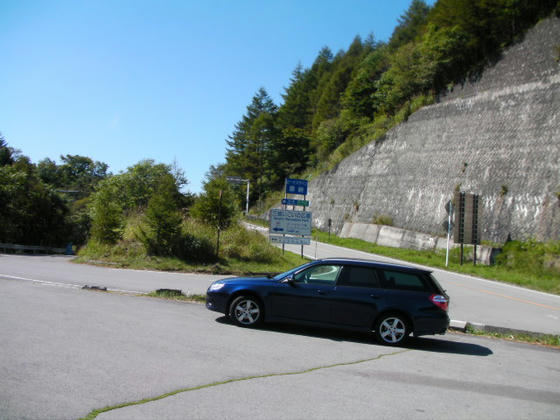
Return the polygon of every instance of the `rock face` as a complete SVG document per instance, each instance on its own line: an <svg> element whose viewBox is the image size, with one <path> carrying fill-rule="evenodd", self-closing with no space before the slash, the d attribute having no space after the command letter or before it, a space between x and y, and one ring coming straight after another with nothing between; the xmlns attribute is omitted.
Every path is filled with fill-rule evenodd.
<svg viewBox="0 0 560 420"><path fill-rule="evenodd" d="M540 22L527 33L523 41L509 48L495 65L484 71L478 81L457 86L437 103L417 111L404 123L390 130L384 138L370 143L341 162L334 170L322 174L310 182L308 198L311 202L315 226L326 230L329 217L334 230L340 232L345 221L372 223L374 218L381 215L392 216L394 226L432 234L443 234L442 223L446 217L444 206L456 189L480 194L483 200L483 239L502 242L510 235L514 239L535 238L539 240L560 239L560 68L558 47L560 43L560 19L552 18Z"/></svg>

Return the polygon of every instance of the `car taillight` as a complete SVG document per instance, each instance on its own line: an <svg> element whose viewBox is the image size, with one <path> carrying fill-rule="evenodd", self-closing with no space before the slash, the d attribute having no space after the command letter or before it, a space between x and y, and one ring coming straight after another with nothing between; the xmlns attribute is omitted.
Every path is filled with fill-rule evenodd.
<svg viewBox="0 0 560 420"><path fill-rule="evenodd" d="M448 309L448 300L445 296L436 294L432 294L430 297L430 301L435 305L442 309L442 310L447 311Z"/></svg>

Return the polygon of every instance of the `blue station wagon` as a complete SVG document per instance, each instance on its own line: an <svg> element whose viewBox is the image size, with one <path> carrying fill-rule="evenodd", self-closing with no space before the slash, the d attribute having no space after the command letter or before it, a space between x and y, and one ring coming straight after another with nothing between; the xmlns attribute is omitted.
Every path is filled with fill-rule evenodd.
<svg viewBox="0 0 560 420"><path fill-rule="evenodd" d="M236 324L243 327L254 327L263 322L295 323L316 326L373 332L380 343L388 345L401 345L411 333L415 336L431 334L445 334L449 324L448 309L449 297L429 271L402 265L388 264L366 260L336 258L317 260L300 266L274 277L225 279L214 282L207 290L206 307L211 310L223 313Z"/></svg>

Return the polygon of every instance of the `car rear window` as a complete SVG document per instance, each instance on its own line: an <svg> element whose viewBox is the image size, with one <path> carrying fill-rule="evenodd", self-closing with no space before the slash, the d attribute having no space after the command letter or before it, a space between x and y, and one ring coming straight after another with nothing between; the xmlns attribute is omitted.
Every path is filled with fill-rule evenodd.
<svg viewBox="0 0 560 420"><path fill-rule="evenodd" d="M340 285L349 286L361 287L378 288L380 287L380 282L376 270L372 268L356 266L345 266L339 282Z"/></svg>
<svg viewBox="0 0 560 420"><path fill-rule="evenodd" d="M412 273L403 272L387 270L384 270L385 284L386 287L392 289L404 290L421 291L426 291L427 288L423 280L419 275Z"/></svg>

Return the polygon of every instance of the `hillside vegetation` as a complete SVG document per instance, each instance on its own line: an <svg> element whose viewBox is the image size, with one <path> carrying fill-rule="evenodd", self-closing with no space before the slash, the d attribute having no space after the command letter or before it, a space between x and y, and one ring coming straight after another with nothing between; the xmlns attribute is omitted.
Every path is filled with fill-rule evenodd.
<svg viewBox="0 0 560 420"><path fill-rule="evenodd" d="M380 138L394 125L407 120L408 116L419 108L436 100L440 94L467 79L476 79L485 66L499 58L501 49L524 36L524 32L542 18L560 12L560 3L556 0L438 0L431 8L423 0L413 0L408 9L401 17L389 41L380 43L372 34L367 39L355 38L346 51L333 52L327 47L323 48L309 68L298 65L294 70L290 81L283 94L283 103L276 105L263 87L258 90L227 141L226 163L211 168L210 177L237 176L249 179L252 186L251 201L258 212L266 208L265 200L280 190L287 176L311 177L315 174L331 169L344 158L365 144Z"/></svg>

